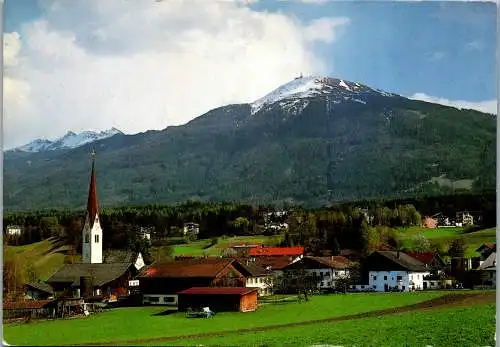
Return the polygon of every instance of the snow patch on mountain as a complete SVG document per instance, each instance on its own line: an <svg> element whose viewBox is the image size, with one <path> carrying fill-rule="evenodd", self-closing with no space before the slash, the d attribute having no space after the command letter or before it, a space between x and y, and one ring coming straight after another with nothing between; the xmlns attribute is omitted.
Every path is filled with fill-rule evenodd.
<svg viewBox="0 0 500 347"><path fill-rule="evenodd" d="M122 134L124 133L115 128L111 128L111 129L99 132L89 131L85 131L78 133L71 131L69 131L63 136L54 140L42 139L37 139L25 145L15 148L14 151L33 152L50 151L59 149L79 147L88 143L108 138L118 134Z"/></svg>

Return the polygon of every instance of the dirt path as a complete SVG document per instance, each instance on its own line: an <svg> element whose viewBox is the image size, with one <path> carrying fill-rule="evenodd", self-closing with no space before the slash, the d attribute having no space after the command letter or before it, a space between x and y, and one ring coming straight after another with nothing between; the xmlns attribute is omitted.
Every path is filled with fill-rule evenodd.
<svg viewBox="0 0 500 347"><path fill-rule="evenodd" d="M252 332L259 332L292 327L334 322L350 320L402 313L424 311L450 307L465 307L495 302L495 292L489 292L487 293L461 294L451 294L440 297L415 304L392 308L373 311L357 314L291 323L265 326L243 329L213 332L209 332L185 335L151 338L136 339L116 341L110 341L83 344L87 346L95 346L129 344L135 344L142 345L149 342L164 342L178 340L196 339L200 338L221 336L236 333L240 334Z"/></svg>

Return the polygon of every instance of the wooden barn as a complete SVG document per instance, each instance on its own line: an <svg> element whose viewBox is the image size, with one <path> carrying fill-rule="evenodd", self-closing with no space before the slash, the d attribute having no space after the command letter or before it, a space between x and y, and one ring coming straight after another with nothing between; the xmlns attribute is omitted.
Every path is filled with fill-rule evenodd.
<svg viewBox="0 0 500 347"><path fill-rule="evenodd" d="M190 308L195 310L207 307L216 312L230 311L245 312L255 311L257 307L258 288L234 287L194 287L182 291L178 293L178 307L179 311L186 311Z"/></svg>
<svg viewBox="0 0 500 347"><path fill-rule="evenodd" d="M57 304L56 300L26 300L28 301L12 302L4 302L2 307L3 311L3 317L8 320L13 319L20 318L24 319L43 318L55 318Z"/></svg>
<svg viewBox="0 0 500 347"><path fill-rule="evenodd" d="M177 307L178 292L194 287L244 287L246 282L246 278L235 266L236 260L227 258L199 258L195 259L185 259L160 263L152 266L146 269L138 276L140 289L143 295L143 304L165 305Z"/></svg>

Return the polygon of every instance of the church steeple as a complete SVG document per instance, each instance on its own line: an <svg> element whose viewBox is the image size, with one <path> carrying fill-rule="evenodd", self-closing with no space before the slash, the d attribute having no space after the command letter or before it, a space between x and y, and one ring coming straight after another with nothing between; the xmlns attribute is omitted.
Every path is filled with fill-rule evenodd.
<svg viewBox="0 0 500 347"><path fill-rule="evenodd" d="M96 187L95 164L95 153L93 149L91 153L92 161L92 166L91 173L89 190L87 206L87 211L89 219L90 224L90 228L92 228L98 211L98 203Z"/></svg>
<svg viewBox="0 0 500 347"><path fill-rule="evenodd" d="M82 257L83 263L102 263L102 227L101 229L98 213L98 203L96 187L95 162L95 152L93 149L91 154L92 158L92 165L88 197L87 206L87 214L84 227L82 233Z"/></svg>

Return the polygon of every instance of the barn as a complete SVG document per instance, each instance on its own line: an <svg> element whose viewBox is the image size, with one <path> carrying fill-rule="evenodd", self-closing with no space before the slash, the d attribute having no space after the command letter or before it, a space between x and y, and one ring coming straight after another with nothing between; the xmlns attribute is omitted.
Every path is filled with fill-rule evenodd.
<svg viewBox="0 0 500 347"><path fill-rule="evenodd" d="M178 307L179 311L187 311L188 308L195 309L200 309L204 307L208 307L215 312L230 311L248 312L257 310L258 288L236 287L194 287L182 291L178 293Z"/></svg>

